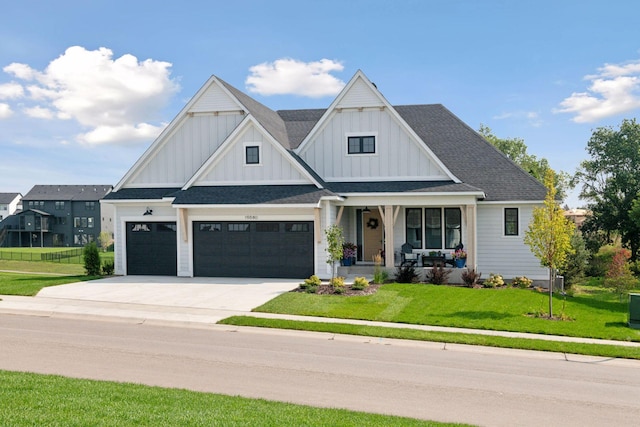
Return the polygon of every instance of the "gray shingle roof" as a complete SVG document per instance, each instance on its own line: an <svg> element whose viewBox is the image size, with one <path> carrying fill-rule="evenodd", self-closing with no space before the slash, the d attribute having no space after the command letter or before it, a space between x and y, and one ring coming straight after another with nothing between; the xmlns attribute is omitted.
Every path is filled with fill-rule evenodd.
<svg viewBox="0 0 640 427"><path fill-rule="evenodd" d="M291 149L296 149L312 129L314 125L318 122L327 109L310 109L308 110L282 110L278 111L278 115L284 120L285 125L288 136Z"/></svg>
<svg viewBox="0 0 640 427"><path fill-rule="evenodd" d="M464 192L473 192L478 193L483 191L466 183L455 183L452 181L383 181L381 182L331 182L327 184L329 188L336 193L343 195L347 195L350 193L413 193Z"/></svg>
<svg viewBox="0 0 640 427"><path fill-rule="evenodd" d="M123 188L116 192L109 193L104 199L109 200L160 200L165 197L173 197L181 188Z"/></svg>
<svg viewBox="0 0 640 427"><path fill-rule="evenodd" d="M202 187L193 187L178 193L173 203L176 205L197 204L246 204L317 204L322 196L334 196L329 190L320 189L313 185L266 185L264 186L224 186Z"/></svg>
<svg viewBox="0 0 640 427"><path fill-rule="evenodd" d="M289 149L287 131L283 120L277 113L235 88L221 79L217 79L248 109L250 114L254 116L259 123L279 142L286 148Z"/></svg>
<svg viewBox="0 0 640 427"><path fill-rule="evenodd" d="M0 204L8 204L12 202L16 199L16 197L20 196L20 193L0 193Z"/></svg>
<svg viewBox="0 0 640 427"><path fill-rule="evenodd" d="M35 185L23 198L24 201L34 200L41 201L49 200L68 201L96 201L101 199L112 190L112 185Z"/></svg>
<svg viewBox="0 0 640 427"><path fill-rule="evenodd" d="M424 142L455 176L464 182L484 190L487 201L528 200L544 200L547 191L542 184L509 159L481 136L442 105L414 105L393 107Z"/></svg>

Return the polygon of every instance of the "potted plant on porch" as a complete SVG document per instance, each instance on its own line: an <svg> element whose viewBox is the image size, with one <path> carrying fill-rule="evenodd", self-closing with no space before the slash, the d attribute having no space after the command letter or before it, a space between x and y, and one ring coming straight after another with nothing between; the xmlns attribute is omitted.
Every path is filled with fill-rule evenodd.
<svg viewBox="0 0 640 427"><path fill-rule="evenodd" d="M355 263L355 259L357 255L357 246L353 243L347 242L343 244L343 253L342 262L343 266L350 266Z"/></svg>
<svg viewBox="0 0 640 427"><path fill-rule="evenodd" d="M464 267L466 263L467 254L465 250L461 248L456 250L452 253L452 257L454 261L457 268L464 268Z"/></svg>

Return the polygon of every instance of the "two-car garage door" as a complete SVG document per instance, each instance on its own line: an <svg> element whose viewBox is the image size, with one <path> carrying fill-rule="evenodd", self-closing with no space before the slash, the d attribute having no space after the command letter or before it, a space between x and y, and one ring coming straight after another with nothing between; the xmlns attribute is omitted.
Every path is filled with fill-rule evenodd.
<svg viewBox="0 0 640 427"><path fill-rule="evenodd" d="M300 278L306 278L313 274L314 269L313 256L313 222L249 222L193 222L194 276L231 277Z"/></svg>
<svg viewBox="0 0 640 427"><path fill-rule="evenodd" d="M193 223L193 263L195 276L224 277L305 278L314 273L314 263L313 222L225 222L209 221ZM175 222L128 222L127 227L127 275L177 275L177 239Z"/></svg>

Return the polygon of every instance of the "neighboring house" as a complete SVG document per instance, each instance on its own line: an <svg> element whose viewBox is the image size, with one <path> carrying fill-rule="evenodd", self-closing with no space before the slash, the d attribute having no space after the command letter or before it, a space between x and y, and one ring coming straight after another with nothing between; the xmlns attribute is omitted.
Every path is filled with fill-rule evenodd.
<svg viewBox="0 0 640 427"><path fill-rule="evenodd" d="M22 195L19 193L0 193L0 221L1 221L9 216L14 214L17 210L21 209L21 205Z"/></svg>
<svg viewBox="0 0 640 427"><path fill-rule="evenodd" d="M90 241L97 241L103 223L112 224L113 218L106 215L100 204L100 200L112 189L112 185L36 185L22 198L23 210L15 214L5 228L7 232L4 246L15 247L58 247L83 246Z"/></svg>
<svg viewBox="0 0 640 427"><path fill-rule="evenodd" d="M565 217L572 221L579 230L585 221L590 212L586 209L572 208L574 209L565 210L564 213Z"/></svg>
<svg viewBox="0 0 640 427"><path fill-rule="evenodd" d="M442 105L392 106L359 70L327 109L273 111L215 76L209 79L102 202L115 206L115 274L158 274L186 276L306 277L314 273L323 278L332 276L326 257L324 229L335 222L343 227L346 240L358 244L358 259L369 264L375 254L384 253L387 268L399 265L401 246L408 241L416 252L442 251L449 254L461 241L468 252L467 266L476 267L486 278L492 271L508 278L519 275L542 280L548 275L522 240L534 207L542 204L547 190Z"/></svg>

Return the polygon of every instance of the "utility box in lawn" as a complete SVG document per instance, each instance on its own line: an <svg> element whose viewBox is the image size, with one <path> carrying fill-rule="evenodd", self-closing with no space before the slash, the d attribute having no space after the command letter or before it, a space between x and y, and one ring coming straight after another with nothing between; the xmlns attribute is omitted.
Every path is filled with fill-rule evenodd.
<svg viewBox="0 0 640 427"><path fill-rule="evenodd" d="M630 293L629 296L629 323L628 321L629 326L636 329L640 329L640 294L636 293Z"/></svg>

